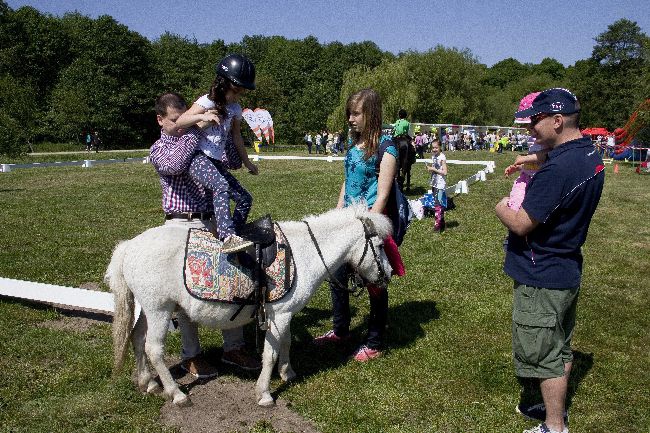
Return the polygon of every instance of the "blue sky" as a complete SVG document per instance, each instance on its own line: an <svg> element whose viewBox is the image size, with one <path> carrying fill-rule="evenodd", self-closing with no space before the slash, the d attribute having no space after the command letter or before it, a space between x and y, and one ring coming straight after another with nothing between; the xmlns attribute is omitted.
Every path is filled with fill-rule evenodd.
<svg viewBox="0 0 650 433"><path fill-rule="evenodd" d="M481 62L489 66L510 56L522 62L539 63L544 57L551 57L568 66L591 55L595 37L621 17L635 21L650 36L650 0L538 1L475 0L409 1L369 0L340 1L336 0L264 0L232 2L209 0L201 2L185 0L6 0L13 10L28 4L40 11L60 16L69 11L76 11L94 18L106 14L152 41L166 31L203 42L222 39L227 43L240 41L244 35L281 35L291 39L302 39L312 34L322 43L337 41L347 43L371 40L383 50L397 53L409 50L425 51L438 45L470 50Z"/></svg>

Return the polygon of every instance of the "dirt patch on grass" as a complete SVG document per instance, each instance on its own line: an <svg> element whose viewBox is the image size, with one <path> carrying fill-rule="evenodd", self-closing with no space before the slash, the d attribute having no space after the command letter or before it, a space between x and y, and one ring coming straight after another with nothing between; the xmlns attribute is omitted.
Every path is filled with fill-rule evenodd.
<svg viewBox="0 0 650 433"><path fill-rule="evenodd" d="M263 408L257 405L254 395L254 381L248 381L229 376L218 377L210 380L193 380L192 376L187 375L177 380L183 385L183 391L188 392L193 404L189 407L178 407L167 401L161 410L160 421L167 425L179 427L182 433L217 433L248 432L254 427L262 427L271 428L278 433L319 433L312 423L291 410L288 402L278 399L275 406L270 408Z"/></svg>
<svg viewBox="0 0 650 433"><path fill-rule="evenodd" d="M48 320L40 323L36 326L49 329L58 330L78 332L85 332L89 330L93 327L102 324L108 324L103 320L98 320L86 317L70 317L62 316L60 319Z"/></svg>
<svg viewBox="0 0 650 433"><path fill-rule="evenodd" d="M291 403L278 399L275 406L270 408L263 408L257 405L254 393L256 374L250 375L250 379L237 377L236 369L222 365L218 368L228 374L211 379L195 379L180 368L180 357L167 355L165 361L183 391L189 395L193 405L187 407L177 407L167 400L161 409L160 416L161 423L179 428L182 433L230 433L239 432L248 433L254 428L281 433L319 433L312 423L291 410ZM111 316L90 311L68 310L64 306L52 305L62 314L59 318L42 322L38 326L53 329L77 332L86 332L94 326L105 324L111 325ZM91 290L99 290L99 284L87 283L80 288Z"/></svg>

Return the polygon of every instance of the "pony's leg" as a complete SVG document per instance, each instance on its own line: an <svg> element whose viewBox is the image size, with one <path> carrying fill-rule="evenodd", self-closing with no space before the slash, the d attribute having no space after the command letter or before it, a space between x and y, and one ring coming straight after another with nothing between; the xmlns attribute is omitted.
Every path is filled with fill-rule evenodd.
<svg viewBox="0 0 650 433"><path fill-rule="evenodd" d="M131 338L134 351L136 367L136 375L138 387L141 392L152 393L158 393L162 390L159 385L154 379L150 372L145 353L145 335L147 331L147 322L144 313L141 313L132 332Z"/></svg>
<svg viewBox="0 0 650 433"><path fill-rule="evenodd" d="M290 356L291 334L289 323L287 323L286 332L281 335L280 346L278 360L278 372L282 380L286 382L293 380L296 376L296 374L292 368L290 361ZM290 322L292 316L288 316L286 320Z"/></svg>
<svg viewBox="0 0 650 433"><path fill-rule="evenodd" d="M264 349L262 359L262 370L256 384L256 395L259 406L271 406L275 403L270 392L270 381L273 368L277 360L282 342L285 335L289 334L289 326L291 314L285 315L276 315L274 320L270 321L269 329L266 332Z"/></svg>
<svg viewBox="0 0 650 433"><path fill-rule="evenodd" d="M172 399L173 403L181 406L190 404L189 398L181 391L164 362L164 348L167 331L168 323L171 318L172 310L167 311L156 311L148 314L148 329L146 335L145 349L151 363L157 372L163 385L164 391L164 395Z"/></svg>

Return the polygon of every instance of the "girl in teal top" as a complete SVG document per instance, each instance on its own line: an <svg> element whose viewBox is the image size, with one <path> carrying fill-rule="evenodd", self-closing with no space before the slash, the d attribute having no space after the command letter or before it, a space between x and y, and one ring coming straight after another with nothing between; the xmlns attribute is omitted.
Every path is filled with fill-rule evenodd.
<svg viewBox="0 0 650 433"><path fill-rule="evenodd" d="M379 175L376 171L376 154L380 143L382 120L381 98L373 89L364 89L350 96L346 105L346 115L348 119L352 144L345 161L345 179L341 187L337 207L340 208L364 199L372 212L383 213L393 184L397 169L397 151L395 146L388 146L382 158ZM364 342L356 349L352 356L356 361L365 362L382 355L388 312L388 290L369 284L370 313L368 323L368 332ZM333 329L318 337L313 342L318 345L342 343L349 339L349 330L351 318L348 287L340 287L335 283L330 283L333 308ZM396 275L404 275L404 267L394 240L389 236L384 241L384 250ZM348 280L346 267L342 267L334 273L334 280L346 284Z"/></svg>

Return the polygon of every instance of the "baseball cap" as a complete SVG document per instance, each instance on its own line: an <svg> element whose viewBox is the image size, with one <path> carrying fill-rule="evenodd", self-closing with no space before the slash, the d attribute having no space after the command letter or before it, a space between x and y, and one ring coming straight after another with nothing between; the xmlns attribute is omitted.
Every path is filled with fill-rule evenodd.
<svg viewBox="0 0 650 433"><path fill-rule="evenodd" d="M532 101L542 92L534 92L530 93L521 99L518 110L518 112L526 110L532 107ZM526 117L522 118L516 117L514 123L520 124L526 124L531 122L530 117Z"/></svg>
<svg viewBox="0 0 650 433"><path fill-rule="evenodd" d="M519 111L515 113L515 118L529 118L540 113L561 114L571 114L580 111L580 105L576 96L567 89L559 88L553 88L544 91L535 97L530 108Z"/></svg>

